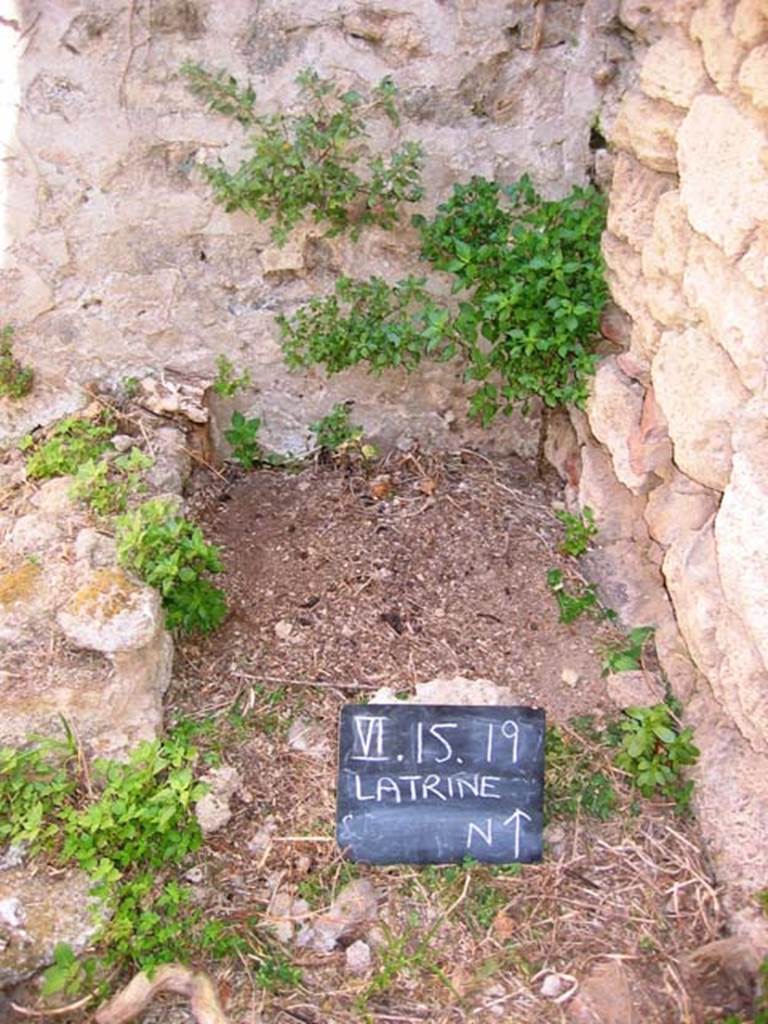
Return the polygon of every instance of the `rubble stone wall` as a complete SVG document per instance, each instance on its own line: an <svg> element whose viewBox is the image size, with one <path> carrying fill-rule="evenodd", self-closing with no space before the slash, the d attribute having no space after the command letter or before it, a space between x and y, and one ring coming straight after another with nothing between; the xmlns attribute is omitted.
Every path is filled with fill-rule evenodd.
<svg viewBox="0 0 768 1024"><path fill-rule="evenodd" d="M165 369L211 378L218 353L251 370L258 389L242 406L264 420L264 441L284 450L299 448L307 439L307 424L327 412L335 400L355 398L355 419L386 443L410 434L430 443L455 444L456 435L530 453L537 447L537 422L521 416L499 421L492 435L466 425L466 388L456 367L429 366L410 377L395 371L375 380L360 370L326 381L321 373L289 375L282 364L274 316L331 289L338 274L381 275L393 280L424 269L417 259L416 234L407 226L394 232L367 231L358 243L300 230L282 250L271 244L269 226L216 206L195 164L220 158L233 163L243 151L243 134L236 124L206 110L186 89L178 70L185 59L227 70L256 87L259 110L285 109L296 101L295 75L307 65L349 87L366 87L390 74L400 90L403 119L400 131L388 130L385 117L372 126L387 147L412 138L425 147L426 210L447 197L454 183L477 173L509 183L528 170L544 193L555 196L586 180L591 164L590 129L602 105L609 111L632 46L614 20L618 0L508 0L499 4L480 0L262 0L137 0L19 0L20 14L0 24L18 76L16 130L0 157L6 178L5 217L10 244L0 268L3 320L15 323L18 354L38 372L38 388L28 400L0 405L0 439L14 437L80 403L79 386Z"/></svg>
<svg viewBox="0 0 768 1024"><path fill-rule="evenodd" d="M624 0L620 15L646 45L634 85L625 96L610 135L615 161L604 253L613 295L620 308L607 319L615 350L601 362L586 412L560 421L548 442L551 455L569 481L571 497L595 511L603 542L592 558L592 570L628 626L655 624L661 663L676 693L685 699L702 754L698 772L698 809L718 877L730 885L728 898L738 926L768 948L768 931L754 904L768 878L768 541L768 0Z"/></svg>

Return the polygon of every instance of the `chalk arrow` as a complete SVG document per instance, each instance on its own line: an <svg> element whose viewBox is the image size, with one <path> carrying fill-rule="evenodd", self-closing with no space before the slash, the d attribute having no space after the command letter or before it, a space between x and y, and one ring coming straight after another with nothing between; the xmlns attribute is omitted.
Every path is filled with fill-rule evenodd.
<svg viewBox="0 0 768 1024"><path fill-rule="evenodd" d="M521 818L525 818L529 823L533 819L526 813L518 808L513 814L506 819L503 823L506 827L514 822L515 835L514 833L514 856L516 860L519 856L520 848Z"/></svg>

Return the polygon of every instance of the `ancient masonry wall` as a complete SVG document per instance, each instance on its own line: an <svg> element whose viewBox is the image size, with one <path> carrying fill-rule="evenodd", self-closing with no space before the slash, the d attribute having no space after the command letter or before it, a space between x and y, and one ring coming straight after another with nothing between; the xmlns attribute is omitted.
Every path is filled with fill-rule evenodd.
<svg viewBox="0 0 768 1024"><path fill-rule="evenodd" d="M571 496L596 511L602 543L590 566L610 602L630 625L656 624L661 663L676 693L685 699L701 751L696 801L718 878L730 885L728 898L736 925L768 950L768 930L754 899L768 880L768 286L768 2L764 0L635 0L622 4L622 16L647 46L634 85L625 95L609 139L616 152L604 253L617 309L606 321L616 351L601 362L586 413L560 420L549 441L550 453L568 480Z"/></svg>
<svg viewBox="0 0 768 1024"><path fill-rule="evenodd" d="M598 110L618 94L631 48L614 19L617 0L552 0L539 10L528 0L506 2L419 0L262 0L141 0L128 4L110 0L21 0L21 16L0 23L10 60L1 74L19 73L17 96L3 114L19 120L0 157L6 180L5 221L11 244L0 266L1 318L16 324L18 352L37 369L39 385L30 400L0 407L0 440L12 438L82 403L81 386L165 369L210 380L218 353L251 370L258 389L242 405L264 420L264 440L281 449L296 450L307 441L307 424L327 412L335 400L355 398L355 419L386 444L412 435L432 444L455 444L457 435L530 454L536 449L538 423L520 416L499 422L491 435L466 424L466 389L456 368L430 366L411 377L393 372L377 380L353 371L327 382L321 374L289 375L282 364L274 317L331 288L340 272L362 277L380 273L392 281L420 270L415 233L408 226L394 232L368 231L357 244L299 230L282 250L270 243L269 226L215 206L195 164L218 157L233 163L243 151L243 134L235 124L206 110L187 90L178 70L185 59L228 70L256 87L260 110L282 109L296 101L295 74L308 65L350 87L371 86L389 73L400 89L404 122L396 133L383 117L373 128L388 147L408 138L422 142L426 155L424 178L432 206L474 173L510 182L528 170L544 193L557 195L588 178L590 127Z"/></svg>

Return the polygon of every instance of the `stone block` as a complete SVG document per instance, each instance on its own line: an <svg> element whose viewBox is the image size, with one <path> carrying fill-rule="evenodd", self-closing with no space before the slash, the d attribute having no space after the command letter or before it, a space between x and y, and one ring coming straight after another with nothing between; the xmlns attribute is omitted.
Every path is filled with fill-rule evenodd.
<svg viewBox="0 0 768 1024"><path fill-rule="evenodd" d="M666 553L662 568L667 588L673 604L678 625L692 658L703 675L709 679L718 699L723 699L717 684L722 656L717 640L717 627L721 617L724 600L718 572L713 521L709 520L699 531L678 531Z"/></svg>
<svg viewBox="0 0 768 1024"><path fill-rule="evenodd" d="M763 664L762 677L751 696L750 718L761 731L763 739L768 746L768 673L765 668L768 663L768 551L768 443L764 442L760 447L735 453L730 483L725 491L715 524L718 566L723 589L730 611L746 628ZM736 655L740 645L730 643L723 645L731 657ZM754 721L759 708L760 722ZM745 679L741 686L748 685Z"/></svg>
<svg viewBox="0 0 768 1024"><path fill-rule="evenodd" d="M718 495L672 468L669 478L649 493L644 515L651 537L665 548L670 546L680 535L698 531L714 516L718 506Z"/></svg>
<svg viewBox="0 0 768 1024"><path fill-rule="evenodd" d="M118 568L89 570L78 590L72 595L57 616L58 623L68 640L77 647L109 654L140 649L151 643L163 626L163 621L159 595L156 590L135 581Z"/></svg>
<svg viewBox="0 0 768 1024"><path fill-rule="evenodd" d="M740 89L751 101L755 106L762 110L768 109L768 44L763 44L752 50L743 63L739 72L738 81Z"/></svg>
<svg viewBox="0 0 768 1024"><path fill-rule="evenodd" d="M685 115L683 110L664 101L652 99L638 92L628 94L624 97L611 134L611 142L616 148L633 153L641 163L654 170L670 174L677 173L677 134Z"/></svg>
<svg viewBox="0 0 768 1024"><path fill-rule="evenodd" d="M650 277L645 280L644 293L649 313L655 320L664 327L683 327L696 322L696 317L686 301L679 283L666 277Z"/></svg>
<svg viewBox="0 0 768 1024"><path fill-rule="evenodd" d="M766 384L768 345L768 297L748 282L738 268L724 256L721 250L704 239L698 237L691 246L688 266L683 279L683 292L689 304L697 313L703 324L728 354L736 367L743 385L754 393L761 393Z"/></svg>
<svg viewBox="0 0 768 1024"><path fill-rule="evenodd" d="M639 251L645 240L652 233L654 212L659 198L666 192L674 188L677 180L672 177L650 170L627 153L622 152L617 157L610 197L607 219L607 229Z"/></svg>
<svg viewBox="0 0 768 1024"><path fill-rule="evenodd" d="M652 379L657 399L668 424L674 452L674 461L680 469L701 484L722 491L728 483L731 466L731 438L732 422L741 406L749 396L728 356L704 330L689 328L684 331L668 331L663 334L660 347L652 365Z"/></svg>
<svg viewBox="0 0 768 1024"><path fill-rule="evenodd" d="M768 223L763 223L756 228L751 241L742 257L738 262L739 269L750 284L754 287L760 289L768 289Z"/></svg>
<svg viewBox="0 0 768 1024"><path fill-rule="evenodd" d="M679 190L665 192L660 196L654 211L652 229L643 245L641 255L643 273L649 277L669 277L680 280L685 269L690 245L694 235L689 223L686 210L682 203Z"/></svg>
<svg viewBox="0 0 768 1024"><path fill-rule="evenodd" d="M733 6L732 0L704 0L692 17L690 24L690 37L701 44L706 70L721 92L727 93L734 88L739 66L745 55L746 51L739 39L731 33Z"/></svg>
<svg viewBox="0 0 768 1024"><path fill-rule="evenodd" d="M609 357L600 364L591 385L587 408L587 413L593 435L608 448L616 476L625 487L639 493L648 486L648 474L635 472L630 457L629 440L632 435L638 433L643 403L643 387L622 373L613 357Z"/></svg>
<svg viewBox="0 0 768 1024"><path fill-rule="evenodd" d="M647 543L647 536L642 518L645 499L634 494L617 479L610 456L601 446L590 443L582 446L581 453L582 467L578 492L578 503L581 508L588 506L593 510L601 544L608 544L618 541L637 539Z"/></svg>
<svg viewBox="0 0 768 1024"><path fill-rule="evenodd" d="M671 30L650 47L643 60L640 71L640 86L647 96L665 101L682 108L689 107L696 95L706 87L708 80L700 49L680 28Z"/></svg>
<svg viewBox="0 0 768 1024"><path fill-rule="evenodd" d="M768 7L764 0L739 0L734 13L731 28L732 34L746 47L753 47L768 40Z"/></svg>
<svg viewBox="0 0 768 1024"><path fill-rule="evenodd" d="M631 431L627 441L630 466L633 471L647 481L646 488L656 483L655 477L666 471L671 462L671 447L666 420L656 400L653 388L649 386L644 395L639 424Z"/></svg>
<svg viewBox="0 0 768 1024"><path fill-rule="evenodd" d="M14 867L9 870L0 870L0 931L3 940L0 944L0 987L11 985L30 977L53 962L56 943L67 943L76 956L85 950L102 925L106 909L90 894L94 883L84 871L54 871L41 868L33 872L23 867Z"/></svg>
<svg viewBox="0 0 768 1024"><path fill-rule="evenodd" d="M701 94L694 102L680 129L678 141L682 200L687 210L691 225L722 248L726 256L741 255L755 228L768 218L768 175L765 163L768 134L765 124L750 116L725 97Z"/></svg>

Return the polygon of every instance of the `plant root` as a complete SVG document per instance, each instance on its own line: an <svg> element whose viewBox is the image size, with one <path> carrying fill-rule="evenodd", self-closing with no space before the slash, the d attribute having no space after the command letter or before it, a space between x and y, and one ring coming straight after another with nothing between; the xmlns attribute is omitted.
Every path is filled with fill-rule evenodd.
<svg viewBox="0 0 768 1024"><path fill-rule="evenodd" d="M178 964L167 964L157 969L151 980L144 972L137 973L123 989L97 1010L95 1017L96 1024L126 1024L140 1014L159 992L169 992L188 997L192 1014L198 1024L231 1024L219 1001L215 986L208 975L202 972L195 972Z"/></svg>

